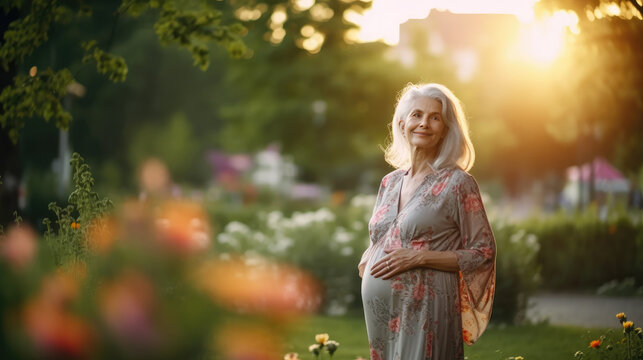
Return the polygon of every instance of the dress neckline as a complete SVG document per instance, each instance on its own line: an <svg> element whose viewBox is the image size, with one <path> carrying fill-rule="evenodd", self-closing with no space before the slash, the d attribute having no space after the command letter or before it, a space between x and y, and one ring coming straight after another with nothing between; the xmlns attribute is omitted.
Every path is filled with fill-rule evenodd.
<svg viewBox="0 0 643 360"><path fill-rule="evenodd" d="M428 179L440 173L439 170L426 175L419 185L416 187L408 200L401 209L400 207L402 190L404 178L408 172L411 170L409 169L404 172L400 178L400 180L397 185L398 187L397 192L398 192L397 196L397 200L395 205L396 213L395 219L397 219L400 214L404 211L415 198L420 189L424 186Z"/></svg>

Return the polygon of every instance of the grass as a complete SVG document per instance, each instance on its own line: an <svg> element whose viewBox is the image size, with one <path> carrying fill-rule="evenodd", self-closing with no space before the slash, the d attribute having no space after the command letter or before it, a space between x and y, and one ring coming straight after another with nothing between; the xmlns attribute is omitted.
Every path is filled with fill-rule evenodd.
<svg viewBox="0 0 643 360"><path fill-rule="evenodd" d="M468 360L503 360L513 356L523 356L526 360L537 359L560 360L564 359L569 360L574 358L574 353L578 350L587 351L589 342L603 334L606 329L590 329L575 327L550 326L543 324L537 325L511 326L491 325L477 343L472 346L465 345L465 355ZM353 315L342 317L332 317L322 316L312 317L300 323L294 327L287 339L285 348L285 352L298 352L301 359L315 359L308 350L308 346L314 343L314 335L320 333L329 333L331 339L339 342L340 346L332 360L354 360L358 355L368 360L368 343L364 321L362 316Z"/></svg>

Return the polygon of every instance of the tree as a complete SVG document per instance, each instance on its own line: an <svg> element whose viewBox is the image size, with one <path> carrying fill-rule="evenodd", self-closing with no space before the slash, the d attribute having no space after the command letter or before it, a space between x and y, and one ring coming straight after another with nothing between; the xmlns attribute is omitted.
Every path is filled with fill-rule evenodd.
<svg viewBox="0 0 643 360"><path fill-rule="evenodd" d="M11 165L17 163L15 146L8 144L7 138L15 145L19 139L20 130L33 118L53 119L58 128L67 129L73 117L62 103L69 92L69 86L75 82L75 74L87 64L94 63L97 72L106 76L113 82L123 82L129 72L124 58L109 51L113 40L113 31L106 43L84 37L71 52L80 56L69 59L60 66L48 66L42 69L28 65L28 59L57 33L71 28L80 29L95 17L104 15L107 6L113 25L122 17L138 17L145 13L152 13L154 18L153 27L161 43L165 45L173 44L190 51L195 64L204 70L210 65L209 44L216 44L224 47L232 57L238 58L245 54L246 48L240 37L245 30L239 23L223 21L224 15L218 4L203 0L125 0L121 3L108 6L100 2L94 3L76 2L71 5L55 0L4 0L1 5L3 20L7 20L7 27L2 29L2 42L0 48L0 64L2 68L2 79L0 123L3 155L0 172L13 183L19 182L20 174L19 166ZM3 207L0 222L5 222L16 203L17 187L8 192L5 186L2 190ZM90 26L104 25L107 23L98 21ZM89 33L95 34L101 30L109 32L109 27ZM100 10L97 16L93 9Z"/></svg>
<svg viewBox="0 0 643 360"><path fill-rule="evenodd" d="M540 4L549 9L569 9L578 13L580 33L569 49L559 73L565 80L558 83L557 89L566 105L549 126L561 140L578 144L578 162L587 162L601 154L606 156L634 178L642 167L640 155L643 151L643 99L641 95L643 88L643 48L640 43L643 38L643 5L635 0L623 1L615 5L602 1L548 0ZM593 181L590 181L590 196L593 200Z"/></svg>
<svg viewBox="0 0 643 360"><path fill-rule="evenodd" d="M440 73L440 67L429 67L432 71L419 71L405 68L387 55L391 47L381 43L351 44L349 35L356 30L356 25L345 21L345 11L361 11L370 5L367 1L328 0L318 1L310 8L300 8L283 1L243 2L237 13L249 30L246 40L253 50L253 57L230 64L226 73L227 101L220 114L225 121L219 138L224 147L232 151L262 148L271 143L279 143L284 153L292 156L299 167L301 180L322 182L336 189L353 189L360 183L372 184L391 169L385 163L379 145L384 145L387 137L387 128L394 110L395 96L408 82L416 82L429 72L433 75L425 78L433 78ZM267 40L272 42L272 46L259 46Z"/></svg>

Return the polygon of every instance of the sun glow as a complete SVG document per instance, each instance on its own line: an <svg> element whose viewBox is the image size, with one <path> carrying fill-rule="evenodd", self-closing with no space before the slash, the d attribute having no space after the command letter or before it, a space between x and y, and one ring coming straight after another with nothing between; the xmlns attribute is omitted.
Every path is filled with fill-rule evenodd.
<svg viewBox="0 0 643 360"><path fill-rule="evenodd" d="M573 12L557 11L549 17L532 22L524 26L515 49L516 53L527 59L543 65L553 62L559 55L564 48L568 28L574 34L579 34L578 21L578 16Z"/></svg>
<svg viewBox="0 0 643 360"><path fill-rule="evenodd" d="M391 45L397 44L399 40L399 31L400 25L410 19L425 19L433 9L441 11L447 10L455 14L508 14L516 16L523 26L517 43L511 51L518 55L541 64L546 64L555 60L564 48L567 32L578 33L578 16L573 12L558 11L548 16L537 18L534 13L534 5L540 0L490 0L484 1L472 0L373 0L372 7L361 13L349 9L344 14L345 20L358 24L361 30L347 33L347 40L353 42L359 42L382 41Z"/></svg>
<svg viewBox="0 0 643 360"><path fill-rule="evenodd" d="M365 42L381 40L391 45L397 44L399 37L399 25L410 19L425 19L433 8L442 11L447 10L453 13L504 14L512 14L518 17L522 22L528 22L534 19L534 4L539 0L488 0L484 1L468 0L373 0L372 6L361 14L350 9L344 13L344 18L359 25L361 29L357 35L358 40Z"/></svg>

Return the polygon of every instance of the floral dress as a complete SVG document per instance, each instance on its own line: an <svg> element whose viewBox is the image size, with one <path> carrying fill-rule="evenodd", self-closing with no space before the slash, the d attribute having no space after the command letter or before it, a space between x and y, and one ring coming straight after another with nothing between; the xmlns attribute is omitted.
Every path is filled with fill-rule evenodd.
<svg viewBox="0 0 643 360"><path fill-rule="evenodd" d="M383 178L369 225L370 245L364 253L358 267L362 278L362 296L371 356L372 360L410 360L423 359L442 360L463 359L463 341L470 345L476 341L485 329L490 318L495 286L495 241L481 199L477 184L471 175L455 166L428 175L401 210L399 204L404 170L393 171ZM410 248L418 250L454 251L460 271L448 272L425 268L417 268L404 272L389 280L370 276L371 267L386 254L384 249Z"/></svg>

